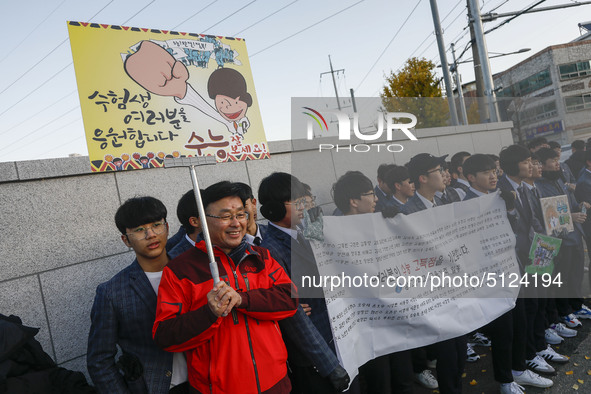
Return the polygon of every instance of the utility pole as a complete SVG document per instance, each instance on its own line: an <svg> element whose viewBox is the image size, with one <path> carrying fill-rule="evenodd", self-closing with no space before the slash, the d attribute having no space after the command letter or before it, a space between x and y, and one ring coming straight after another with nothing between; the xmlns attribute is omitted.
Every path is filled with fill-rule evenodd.
<svg viewBox="0 0 591 394"><path fill-rule="evenodd" d="M495 100L495 95L492 77L486 44L484 36L483 27L477 0L468 0L468 3L470 11L470 21L474 28L474 46L476 46L478 55L481 63L480 68L482 73L483 81L484 95L489 114L488 121L491 122L498 122L499 118Z"/></svg>
<svg viewBox="0 0 591 394"><path fill-rule="evenodd" d="M469 23L470 32L471 40L471 46L474 68L476 91L476 97L478 109L480 123L484 123L490 118L488 108L483 101L484 95L484 85L480 59L477 47L474 45L475 41L475 35L473 23ZM470 18L471 12L471 5L468 0L468 14Z"/></svg>
<svg viewBox="0 0 591 394"><path fill-rule="evenodd" d="M459 125L455 103L455 100L453 96L453 92L449 68L446 56L445 48L438 10L436 0L430 0L431 9L434 23L434 28L439 49L444 80L446 88L446 93L450 112L452 125Z"/></svg>
<svg viewBox="0 0 591 394"><path fill-rule="evenodd" d="M453 59L453 70L455 74L456 79L456 83L459 99L460 111L462 118L462 124L468 125L467 113L463 94L461 82L459 73L457 59L456 61L455 47L454 43L450 43L451 47Z"/></svg>
<svg viewBox="0 0 591 394"><path fill-rule="evenodd" d="M341 110L341 107L338 94L335 77L334 75L335 73L344 72L344 69L337 70L333 70L333 66L332 64L330 54L329 56L330 72L324 72L320 74L321 78L323 74L331 74L336 98L339 111Z"/></svg>
<svg viewBox="0 0 591 394"><path fill-rule="evenodd" d="M350 93L352 102L353 110L354 113L357 113L356 102L355 103L354 89L352 88L350 88Z"/></svg>

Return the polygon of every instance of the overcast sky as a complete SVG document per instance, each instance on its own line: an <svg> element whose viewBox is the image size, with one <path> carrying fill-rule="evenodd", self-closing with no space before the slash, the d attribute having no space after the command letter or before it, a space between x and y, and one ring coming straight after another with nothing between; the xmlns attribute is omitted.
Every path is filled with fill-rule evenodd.
<svg viewBox="0 0 591 394"><path fill-rule="evenodd" d="M4 39L3 52L0 56L0 162L60 157L73 153L87 155L87 151L66 22L70 20L218 35L245 38L266 134L268 140L290 139L290 97L332 97L335 93L330 75L319 75L329 70L328 56L331 55L334 69L344 69L337 78L338 95L347 96L352 87L358 97L378 96L384 81L384 76L399 69L410 56L419 56L440 63L434 32L429 0L253 0L51 0L15 1L1 0L0 28ZM521 16L486 36L489 53L506 53L530 47L530 52L490 60L493 73L502 71L548 46L568 42L580 35L578 23L591 20L591 4L564 9ZM470 40L467 31L466 0L438 0L446 46L455 41L458 55ZM480 0L483 14L494 9L499 13L517 11L537 2L532 0ZM472 64L467 63L460 66L463 82L473 80ZM539 6L574 3L567 0L547 0ZM485 24L485 30L494 27L504 19ZM471 59L471 51L467 51L462 60Z"/></svg>

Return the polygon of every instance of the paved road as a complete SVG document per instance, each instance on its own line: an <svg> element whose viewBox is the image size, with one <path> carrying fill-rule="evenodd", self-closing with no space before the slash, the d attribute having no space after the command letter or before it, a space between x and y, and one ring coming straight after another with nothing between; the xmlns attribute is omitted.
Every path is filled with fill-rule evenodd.
<svg viewBox="0 0 591 394"><path fill-rule="evenodd" d="M554 384L549 390L526 386L526 393L576 393L587 394L591 393L591 320L582 320L583 326L579 328L577 337L566 339L560 346L554 346L555 351L570 357L569 364L552 364L557 371L552 375L543 375L553 380ZM481 357L479 361L472 363L467 363L463 383L463 393L499 394L499 384L494 381L490 348L476 347L475 349ZM586 298L586 304L591 307L591 291L587 272L584 279L584 294L589 294ZM438 390L427 390L416 384L414 392L419 394L438 393ZM470 385L471 381L475 381L476 385ZM584 381L581 384L578 380Z"/></svg>

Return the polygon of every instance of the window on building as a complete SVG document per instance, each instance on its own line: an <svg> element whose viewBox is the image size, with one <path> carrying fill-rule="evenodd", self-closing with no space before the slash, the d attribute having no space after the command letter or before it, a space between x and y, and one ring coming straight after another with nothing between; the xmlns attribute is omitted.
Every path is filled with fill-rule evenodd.
<svg viewBox="0 0 591 394"><path fill-rule="evenodd" d="M546 69L522 80L512 85L505 87L496 94L497 97L520 97L528 94L552 84L552 82L549 69Z"/></svg>
<svg viewBox="0 0 591 394"><path fill-rule="evenodd" d="M547 103L541 104L531 108L527 109L521 113L521 123L534 123L543 120L558 116L557 115L557 108L555 100Z"/></svg>
<svg viewBox="0 0 591 394"><path fill-rule="evenodd" d="M560 80L567 80L589 75L591 75L591 61L587 60L587 61L578 62L561 65L559 67Z"/></svg>
<svg viewBox="0 0 591 394"><path fill-rule="evenodd" d="M521 81L517 84L519 92L518 96L522 96L530 93L547 86L552 84L549 69L546 69L531 76Z"/></svg>
<svg viewBox="0 0 591 394"><path fill-rule="evenodd" d="M566 97L565 100L566 111L571 112L591 108L591 93L588 93L575 96Z"/></svg>

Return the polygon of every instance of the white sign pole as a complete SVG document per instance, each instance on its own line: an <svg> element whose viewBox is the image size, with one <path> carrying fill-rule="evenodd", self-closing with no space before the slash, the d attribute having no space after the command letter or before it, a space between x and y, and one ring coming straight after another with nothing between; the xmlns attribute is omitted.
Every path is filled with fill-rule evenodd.
<svg viewBox="0 0 591 394"><path fill-rule="evenodd" d="M214 285L220 281L218 269L213 252L213 248L207 224L205 211L201 197L198 180L195 169L196 166L205 165L216 165L216 160L214 156L205 156L203 157L188 157L168 159L164 159L164 165L166 168L179 167L189 167L196 201L202 230L209 260L209 267L214 281Z"/></svg>

